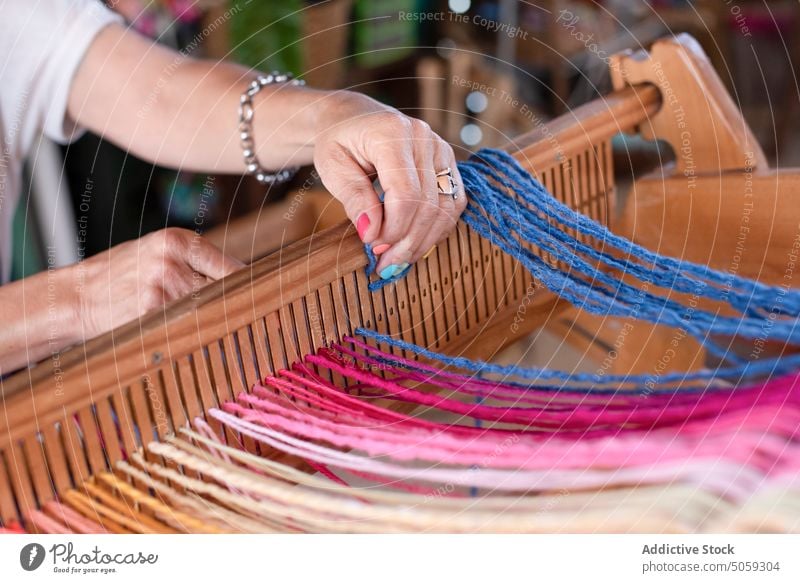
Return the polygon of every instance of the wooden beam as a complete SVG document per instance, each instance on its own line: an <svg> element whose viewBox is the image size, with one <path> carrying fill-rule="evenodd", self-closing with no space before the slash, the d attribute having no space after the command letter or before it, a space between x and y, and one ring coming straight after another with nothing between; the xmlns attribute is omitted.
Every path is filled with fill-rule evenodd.
<svg viewBox="0 0 800 583"><path fill-rule="evenodd" d="M671 176L668 168L634 183L616 231L653 251L669 256L707 265L719 270L758 280L771 285L800 287L800 277L796 273L797 250L800 243L800 169L754 172L734 172L688 178Z"/></svg>

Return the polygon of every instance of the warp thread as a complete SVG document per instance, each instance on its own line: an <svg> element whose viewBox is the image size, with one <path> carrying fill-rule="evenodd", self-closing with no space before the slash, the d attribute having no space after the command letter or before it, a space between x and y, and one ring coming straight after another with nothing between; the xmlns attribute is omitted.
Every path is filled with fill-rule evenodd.
<svg viewBox="0 0 800 583"><path fill-rule="evenodd" d="M706 266L659 255L611 232L608 228L558 201L507 152L484 148L459 166L469 201L462 219L471 229L511 256L545 287L580 308L597 315L630 318L682 329L706 347L710 353L734 364L687 375L646 375L621 377L597 375L582 375L516 367L504 367L436 354L421 347L361 328L356 333L440 362L475 372L509 375L529 380L548 378L564 382L580 382L596 384L625 383L648 385L725 378L734 380L747 377L786 374L800 368L800 354L749 361L712 341L712 337L739 337L792 344L800 344L800 291L770 286L730 273L723 273ZM735 310L737 315L729 316L694 305L685 305L669 297L672 292L690 295L698 300L707 300ZM405 275L401 274L393 279L370 282L370 289L375 290ZM639 286L626 282L620 274L632 275L644 285ZM560 266L552 265L543 255L553 257ZM661 295L651 292L651 287L663 290Z"/></svg>
<svg viewBox="0 0 800 583"><path fill-rule="evenodd" d="M263 459L210 433L210 425L197 419L198 432L183 430L181 436L148 446L153 453L198 475L193 478L138 455L131 458L146 474L123 463L120 468L182 507L193 499L169 489L168 481L202 497L195 511L212 517L222 510L243 516L237 531L394 532L419 530L512 532L581 531L698 531L704 529L744 530L766 524L777 531L796 531L800 526L796 502L800 472L800 398L798 374L745 387L649 396L632 393L581 394L532 389L435 369L415 370L408 364L374 366L391 356L356 339L324 349L207 413L220 434L246 435L287 455L319 464L327 470L319 476L308 475L278 461ZM437 416L457 402L465 406L451 421L434 421L388 409L373 399L391 399L417 404L424 395L425 410ZM476 485L488 489L488 494L469 499L468 492ZM469 421L477 416L488 420L479 428ZM476 391L486 396L481 403L473 402ZM637 512L647 509L645 525Z"/></svg>

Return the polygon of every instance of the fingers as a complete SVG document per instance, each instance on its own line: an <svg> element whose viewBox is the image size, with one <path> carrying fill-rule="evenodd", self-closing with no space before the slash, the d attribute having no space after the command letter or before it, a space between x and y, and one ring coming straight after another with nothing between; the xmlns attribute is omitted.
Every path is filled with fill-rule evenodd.
<svg viewBox="0 0 800 583"><path fill-rule="evenodd" d="M348 110L348 115L322 135L315 146L314 161L323 183L343 204L350 220L355 224L362 241L369 243L379 258L377 268L380 276L387 280L401 272L412 262L424 255L432 245L441 240L451 231L458 217L467 205L452 149L423 122L403 115L397 111L371 103L365 112ZM438 191L436 173L447 168L451 169L459 194L457 200ZM382 205L372 185L375 173L385 193Z"/></svg>
<svg viewBox="0 0 800 583"><path fill-rule="evenodd" d="M163 303L165 303L197 292L201 287L205 285L207 278L191 268L186 262L167 257L165 260L165 264L163 272L164 276L160 286L163 294Z"/></svg>
<svg viewBox="0 0 800 583"><path fill-rule="evenodd" d="M410 148L414 161L414 166L409 173L416 179L405 185L389 184L384 201L385 219L380 241L389 245L389 249L381 256L377 268L380 275L390 277L404 270L416 255L421 244L435 225L439 211L439 204L434 166L438 139L425 123L412 120L412 139L407 141L405 148ZM381 176L381 185L385 181Z"/></svg>
<svg viewBox="0 0 800 583"><path fill-rule="evenodd" d="M214 245L202 238L198 238L196 246L189 255L188 264L192 270L212 280L218 280L244 267L244 263L230 256L224 254Z"/></svg>
<svg viewBox="0 0 800 583"><path fill-rule="evenodd" d="M423 136L414 141L415 152L418 162L418 174L420 178L421 188L417 210L410 227L405 236L382 256L377 266L379 274L383 276L384 270L391 276L402 270L406 265L417 261L452 231L461 213L466 206L466 200L452 149L448 144L429 130L426 126L423 130ZM456 187L456 198L441 192L436 174L449 168ZM446 179L442 178L445 193L450 190ZM391 220L390 211L386 209L386 222ZM388 266L398 266L393 270Z"/></svg>
<svg viewBox="0 0 800 583"><path fill-rule="evenodd" d="M144 260L156 261L156 269L146 269L140 284L145 288L142 292L152 296L151 301L162 303L194 293L209 282L220 279L245 265L236 259L224 254L216 247L193 231L184 229L168 228L146 236L146 247L140 250Z"/></svg>
<svg viewBox="0 0 800 583"><path fill-rule="evenodd" d="M356 161L348 150L335 143L319 153L318 159L315 164L325 187L343 204L347 216L355 226L362 241L366 243L373 243L380 233L383 220L383 208L369 175L374 169L367 165L363 166Z"/></svg>
<svg viewBox="0 0 800 583"><path fill-rule="evenodd" d="M426 144L419 144L413 134L404 133L378 143L374 144L374 162L380 183L384 191L383 207L384 211L384 218L376 244L394 246L401 242L410 230L421 203L425 198L423 194L423 179L418 170L421 158L425 156Z"/></svg>
<svg viewBox="0 0 800 583"><path fill-rule="evenodd" d="M201 287L242 267L242 263L221 253L218 249L193 231L171 228L148 234L136 241L126 242L86 260L82 280L89 287L87 292L80 295L77 311L81 320L83 333L87 337L92 337L126 323L168 302L198 291Z"/></svg>
<svg viewBox="0 0 800 583"><path fill-rule="evenodd" d="M434 223L425 235L410 262L414 263L427 254L436 245L444 240L454 229L461 214L466 207L467 201L454 155L451 148L444 141L437 149L434 161L434 167L440 170L450 169L455 186L456 199L449 195L438 193L437 187L437 195L438 205ZM446 186L446 181L442 179L442 184Z"/></svg>
<svg viewBox="0 0 800 583"><path fill-rule="evenodd" d="M183 229L169 228L156 233L161 238L157 242L163 246L163 256L166 260L171 258L188 266L190 270L213 280L218 280L243 267L243 263L238 260L223 253L215 246L193 231Z"/></svg>

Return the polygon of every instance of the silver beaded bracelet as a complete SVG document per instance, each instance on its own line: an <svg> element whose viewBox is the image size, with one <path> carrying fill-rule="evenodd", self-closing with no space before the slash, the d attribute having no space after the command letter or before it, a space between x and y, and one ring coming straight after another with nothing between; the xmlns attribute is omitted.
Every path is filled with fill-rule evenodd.
<svg viewBox="0 0 800 583"><path fill-rule="evenodd" d="M259 163L257 159L253 137L252 121L254 116L253 98L264 87L271 84L288 82L294 85L304 85L305 81L294 79L291 74L273 72L267 75L260 75L253 80L241 96L239 107L239 125L241 144L247 174L254 176L262 184L279 184L289 180L297 173L297 168L285 169L275 173L267 172Z"/></svg>

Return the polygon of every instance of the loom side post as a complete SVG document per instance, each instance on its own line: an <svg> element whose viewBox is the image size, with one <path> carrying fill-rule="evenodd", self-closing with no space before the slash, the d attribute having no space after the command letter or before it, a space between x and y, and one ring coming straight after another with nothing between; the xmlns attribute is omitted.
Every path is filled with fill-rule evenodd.
<svg viewBox="0 0 800 583"><path fill-rule="evenodd" d="M660 111L649 117L637 130L644 138L665 140L673 149L676 159L674 175L690 178L701 173L716 173L747 168L766 169L768 165L766 156L737 106L697 41L687 33L656 41L649 51L627 51L611 57L610 71L614 87L620 89L634 84L649 83L657 87L661 93L664 104Z"/></svg>

